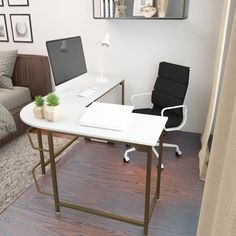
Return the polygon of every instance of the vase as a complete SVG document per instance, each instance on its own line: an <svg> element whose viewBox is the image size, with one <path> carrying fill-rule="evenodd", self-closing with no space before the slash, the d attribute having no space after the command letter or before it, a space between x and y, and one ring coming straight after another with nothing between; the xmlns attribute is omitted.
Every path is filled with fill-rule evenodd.
<svg viewBox="0 0 236 236"><path fill-rule="evenodd" d="M157 0L157 3L156 3L158 11L158 17L166 17L167 10L168 8L169 0Z"/></svg>
<svg viewBox="0 0 236 236"><path fill-rule="evenodd" d="M125 4L125 0L114 0L115 10L114 18L115 17L126 17L126 12L125 12L127 8L127 6Z"/></svg>
<svg viewBox="0 0 236 236"><path fill-rule="evenodd" d="M44 117L44 110L43 106L35 106L33 110L33 111L35 118L39 119L43 119Z"/></svg>
<svg viewBox="0 0 236 236"><path fill-rule="evenodd" d="M44 108L44 116L46 120L53 122L57 121L62 115L62 111L61 106L57 105L59 106L51 106L45 105Z"/></svg>
<svg viewBox="0 0 236 236"><path fill-rule="evenodd" d="M117 1L115 1L115 12L114 17L118 18L119 16L119 2Z"/></svg>
<svg viewBox="0 0 236 236"><path fill-rule="evenodd" d="M140 11L141 15L143 15L145 17L149 18L155 15L157 11L158 10L154 7L152 7L149 3L148 5L141 8Z"/></svg>

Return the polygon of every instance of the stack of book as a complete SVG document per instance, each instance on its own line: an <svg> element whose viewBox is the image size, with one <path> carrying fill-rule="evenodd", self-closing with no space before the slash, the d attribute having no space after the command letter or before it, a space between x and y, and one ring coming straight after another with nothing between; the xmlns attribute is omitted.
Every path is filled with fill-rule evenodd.
<svg viewBox="0 0 236 236"><path fill-rule="evenodd" d="M115 9L115 3L114 5L115 0L94 0L95 4L95 12L96 10L95 16L110 18L114 17Z"/></svg>

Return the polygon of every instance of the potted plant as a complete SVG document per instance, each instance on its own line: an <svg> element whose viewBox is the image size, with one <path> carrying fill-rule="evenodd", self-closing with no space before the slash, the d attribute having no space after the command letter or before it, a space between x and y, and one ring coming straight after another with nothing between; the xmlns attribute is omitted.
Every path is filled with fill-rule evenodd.
<svg viewBox="0 0 236 236"><path fill-rule="evenodd" d="M36 105L33 110L34 116L38 119L43 119L44 117L44 108L43 110L44 104L44 100L42 96L36 96L35 99L35 103Z"/></svg>
<svg viewBox="0 0 236 236"><path fill-rule="evenodd" d="M46 105L44 107L44 117L49 121L55 122L56 121L60 118L62 113L61 108L59 105L60 104L59 99L59 97L54 93L49 93L46 98Z"/></svg>

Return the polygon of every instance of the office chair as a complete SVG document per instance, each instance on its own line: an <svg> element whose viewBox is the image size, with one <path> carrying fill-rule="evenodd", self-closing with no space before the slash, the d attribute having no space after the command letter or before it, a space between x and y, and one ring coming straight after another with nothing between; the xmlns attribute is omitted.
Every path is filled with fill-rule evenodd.
<svg viewBox="0 0 236 236"><path fill-rule="evenodd" d="M167 116L168 120L164 130L166 132L179 130L185 125L187 118L187 109L186 105L183 105L184 100L188 86L189 80L189 76L190 68L183 66L169 63L165 62L160 62L159 67L158 76L152 93L146 93L136 94L132 96L132 103L135 108L135 98L143 96L151 96L151 101L154 107L150 108L134 109L133 112L138 113L153 115L163 116ZM163 147L172 147L176 149L176 155L180 157L182 154L178 145L176 144L163 143ZM125 151L124 158L123 157L124 162L129 162L128 153L132 152L136 150L135 148L131 148ZM156 157L158 158L158 153L154 147L151 148ZM164 165L162 164L161 168L163 169ZM158 146L159 142L155 145Z"/></svg>

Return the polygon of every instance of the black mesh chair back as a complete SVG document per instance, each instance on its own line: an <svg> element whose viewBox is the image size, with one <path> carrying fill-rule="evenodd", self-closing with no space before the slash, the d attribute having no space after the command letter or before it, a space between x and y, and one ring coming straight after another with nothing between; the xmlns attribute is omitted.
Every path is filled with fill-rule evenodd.
<svg viewBox="0 0 236 236"><path fill-rule="evenodd" d="M162 108L173 106L182 105L184 101L189 82L189 67L173 64L165 62L161 62L159 66L159 70L157 79L152 94L152 103L154 104L153 109ZM174 109L172 112L178 115L182 115L182 108L178 108L180 109Z"/></svg>
<svg viewBox="0 0 236 236"><path fill-rule="evenodd" d="M153 115L160 115L163 108L181 105L183 105L185 97L189 82L189 78L190 68L185 66L164 62L160 62L159 67L158 76L153 89L152 94L152 98L153 108L151 109L144 108L140 109L136 109L132 112L141 113ZM176 127L180 125L183 119L183 111L182 107L177 109L167 110L164 115L168 117L168 121L166 125L167 128Z"/></svg>

